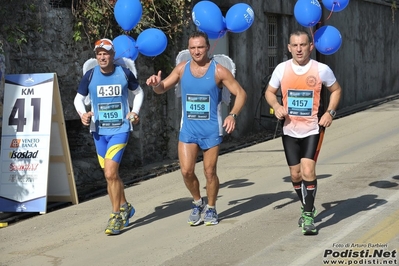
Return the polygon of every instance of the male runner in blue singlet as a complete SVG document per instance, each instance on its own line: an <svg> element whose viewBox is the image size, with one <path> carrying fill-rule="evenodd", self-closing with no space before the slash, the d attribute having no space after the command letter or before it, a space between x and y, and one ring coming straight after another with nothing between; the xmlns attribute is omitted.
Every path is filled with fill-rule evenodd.
<svg viewBox="0 0 399 266"><path fill-rule="evenodd" d="M219 152L219 146L222 141L223 127L229 134L235 129L237 116L243 107L246 100L246 93L229 70L208 57L208 53L210 46L208 36L202 32L195 32L189 36L188 49L192 59L178 64L167 78L161 80L161 72L148 78L146 84L153 87L154 93L161 94L172 88L179 82L181 83L182 112L181 127L179 137L178 152L180 165L185 184L193 197L192 210L188 219L189 225L197 225L201 223L201 214L205 211L204 220L205 225L213 225L218 224L218 216L216 210L216 201L219 189L219 181L216 171ZM206 178L206 190L208 201L207 206L200 195L199 182L194 170L198 153L201 148L203 152L204 173ZM222 121L221 111L222 89L224 85L235 97L234 105L229 115Z"/></svg>
<svg viewBox="0 0 399 266"><path fill-rule="evenodd" d="M131 204L126 201L124 190L124 186L119 174L119 167L129 136L133 124L139 123L139 113L143 99L143 92L134 74L128 69L114 64L115 51L112 41L108 39L101 39L95 43L94 49L98 64L93 70L87 71L80 82L74 104L83 124L89 126L93 137L100 165L103 169L107 184L107 189L112 205L112 212L105 230L105 234L119 234L121 229L129 224L129 220L133 215L135 210ZM128 90L131 90L135 96L132 110L130 111L128 100ZM91 101L91 110L87 113L84 103L85 97L90 94Z"/></svg>

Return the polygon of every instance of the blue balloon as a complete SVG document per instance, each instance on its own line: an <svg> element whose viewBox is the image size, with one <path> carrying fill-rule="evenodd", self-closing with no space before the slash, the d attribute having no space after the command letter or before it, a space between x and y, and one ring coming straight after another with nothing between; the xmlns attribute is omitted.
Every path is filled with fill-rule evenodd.
<svg viewBox="0 0 399 266"><path fill-rule="evenodd" d="M134 60L137 58L138 54L138 50L136 46L136 42L132 37L125 35L121 35L116 37L113 41L114 46L115 50L115 59L118 59L124 57Z"/></svg>
<svg viewBox="0 0 399 266"><path fill-rule="evenodd" d="M296 19L299 24L305 27L311 27L318 23L320 21L322 14L322 10L319 2L314 0L298 0L294 8L294 15Z"/></svg>
<svg viewBox="0 0 399 266"><path fill-rule="evenodd" d="M223 30L218 32L208 31L204 30L200 27L198 27L198 30L206 33L207 34L209 39L218 39L222 37L227 33L226 22L225 18L223 16Z"/></svg>
<svg viewBox="0 0 399 266"><path fill-rule="evenodd" d="M244 31L246 30L253 24L254 20L254 12L252 8L247 4L243 3L239 3L234 5L227 11L226 16L226 26L228 30L235 33L239 33Z"/></svg>
<svg viewBox="0 0 399 266"><path fill-rule="evenodd" d="M317 29L314 35L314 43L316 48L321 54L328 55L334 54L340 47L342 43L342 38L340 33L339 30L332 26L327 25L329 26L324 26Z"/></svg>
<svg viewBox="0 0 399 266"><path fill-rule="evenodd" d="M156 56L160 54L166 49L168 41L166 35L161 30L154 28L149 28L140 33L138 37L136 42L138 50L140 53L146 56Z"/></svg>
<svg viewBox="0 0 399 266"><path fill-rule="evenodd" d="M349 3L349 0L323 0L322 3L326 9L333 12L337 12L341 11L346 8Z"/></svg>
<svg viewBox="0 0 399 266"><path fill-rule="evenodd" d="M137 25L141 18L142 14L142 6L140 0L117 0L117 1L114 8L114 15L117 22L120 27L125 31L129 31L135 27Z"/></svg>
<svg viewBox="0 0 399 266"><path fill-rule="evenodd" d="M214 3L210 1L199 1L194 7L192 13L192 19L195 25L205 31L214 32L220 32L225 29L224 19L221 11L219 7Z"/></svg>
<svg viewBox="0 0 399 266"><path fill-rule="evenodd" d="M220 32L215 32L205 31L200 28L197 29L200 31L205 32L208 36L209 39L218 39L224 37L227 32L227 30L223 30Z"/></svg>

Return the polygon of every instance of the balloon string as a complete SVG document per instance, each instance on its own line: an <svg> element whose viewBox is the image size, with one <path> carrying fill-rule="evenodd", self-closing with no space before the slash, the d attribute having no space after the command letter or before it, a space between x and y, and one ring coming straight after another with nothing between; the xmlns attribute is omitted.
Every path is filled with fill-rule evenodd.
<svg viewBox="0 0 399 266"><path fill-rule="evenodd" d="M337 3L338 7L340 6L339 2L334 2L332 6L332 8L329 15L325 21L329 20L332 15L332 14L334 11L334 7Z"/></svg>
<svg viewBox="0 0 399 266"><path fill-rule="evenodd" d="M309 28L310 34L312 36L312 40L313 44L315 43L314 39L314 35L312 27Z"/></svg>
<svg viewBox="0 0 399 266"><path fill-rule="evenodd" d="M115 56L114 61L119 61L117 60L121 59L125 57L126 58L128 57L124 56L125 52L129 51L129 49L127 49L127 50L121 53L120 57L116 57Z"/></svg>
<svg viewBox="0 0 399 266"><path fill-rule="evenodd" d="M333 12L332 10L329 15L326 19L325 21L329 20L329 19L331 16Z"/></svg>
<svg viewBox="0 0 399 266"><path fill-rule="evenodd" d="M220 31L218 37L214 43L213 44L209 52L210 55L212 55L214 50L215 49L220 37L224 34L224 31L222 31L224 30Z"/></svg>
<svg viewBox="0 0 399 266"><path fill-rule="evenodd" d="M127 55L130 50L130 48L129 48L125 50L120 54L120 57L116 57L114 58L114 62L120 60L118 59L127 58L132 59L134 61L133 59L123 55L127 54L125 55Z"/></svg>

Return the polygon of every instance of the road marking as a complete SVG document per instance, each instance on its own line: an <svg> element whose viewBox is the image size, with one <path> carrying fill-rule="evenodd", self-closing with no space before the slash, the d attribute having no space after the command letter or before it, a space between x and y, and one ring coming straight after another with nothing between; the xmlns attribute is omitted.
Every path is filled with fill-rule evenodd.
<svg viewBox="0 0 399 266"><path fill-rule="evenodd" d="M8 226L8 222L0 222L0 228L3 228Z"/></svg>
<svg viewBox="0 0 399 266"><path fill-rule="evenodd" d="M389 242L391 240L397 235L399 234L399 210L398 210L386 218L377 225L373 227L370 231L361 238L356 241L355 243L380 243L384 244Z"/></svg>

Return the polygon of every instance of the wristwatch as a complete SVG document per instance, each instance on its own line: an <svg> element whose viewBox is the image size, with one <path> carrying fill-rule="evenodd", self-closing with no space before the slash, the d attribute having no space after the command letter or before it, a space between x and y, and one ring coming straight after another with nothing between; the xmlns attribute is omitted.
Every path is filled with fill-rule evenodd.
<svg viewBox="0 0 399 266"><path fill-rule="evenodd" d="M336 115L336 111L334 110L329 110L327 111L332 117L333 119Z"/></svg>
<svg viewBox="0 0 399 266"><path fill-rule="evenodd" d="M232 116L235 120L237 117L237 115L233 113L230 113L229 116Z"/></svg>

